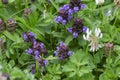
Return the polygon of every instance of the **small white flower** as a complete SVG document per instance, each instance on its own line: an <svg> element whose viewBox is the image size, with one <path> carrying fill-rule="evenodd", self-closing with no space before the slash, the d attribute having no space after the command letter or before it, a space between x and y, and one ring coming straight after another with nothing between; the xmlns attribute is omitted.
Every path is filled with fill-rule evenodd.
<svg viewBox="0 0 120 80"><path fill-rule="evenodd" d="M104 0L95 0L96 4L96 5L100 5L104 3Z"/></svg>
<svg viewBox="0 0 120 80"><path fill-rule="evenodd" d="M85 40L89 40L90 36L92 32L91 29L90 31L88 27L86 33L87 33L86 37L84 34L83 37Z"/></svg>
<svg viewBox="0 0 120 80"><path fill-rule="evenodd" d="M111 16L111 10L109 10L108 12L107 10L106 16Z"/></svg>
<svg viewBox="0 0 120 80"><path fill-rule="evenodd" d="M100 29L98 28L96 28L94 34L92 34L92 31L88 29L87 28L86 35L87 36L83 35L83 39L89 41L90 42L89 46L91 46L90 51L94 51L92 52L99 50L97 49L101 48L101 45L99 43L99 39L102 38L102 34Z"/></svg>

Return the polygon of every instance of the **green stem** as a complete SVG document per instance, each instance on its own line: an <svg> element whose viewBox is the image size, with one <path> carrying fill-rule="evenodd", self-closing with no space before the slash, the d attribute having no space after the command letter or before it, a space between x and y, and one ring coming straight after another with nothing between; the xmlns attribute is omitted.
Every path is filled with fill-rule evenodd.
<svg viewBox="0 0 120 80"><path fill-rule="evenodd" d="M88 54L89 45L87 45L85 53Z"/></svg>
<svg viewBox="0 0 120 80"><path fill-rule="evenodd" d="M116 14L115 20L113 24L113 26L114 26L117 20L118 12Z"/></svg>

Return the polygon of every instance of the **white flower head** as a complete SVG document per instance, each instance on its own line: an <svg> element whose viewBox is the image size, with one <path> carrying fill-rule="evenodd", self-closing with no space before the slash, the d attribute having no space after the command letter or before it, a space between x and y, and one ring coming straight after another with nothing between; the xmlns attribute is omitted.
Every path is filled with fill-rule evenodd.
<svg viewBox="0 0 120 80"><path fill-rule="evenodd" d="M101 45L99 43L99 39L102 38L102 34L100 28L96 28L94 32L94 34L92 34L92 31L88 29L87 28L86 35L83 35L83 39L90 42L89 46L91 46L90 51L94 51L92 52L99 50L97 49L101 48Z"/></svg>
<svg viewBox="0 0 120 80"><path fill-rule="evenodd" d="M100 5L104 3L104 0L95 0L96 4L96 5Z"/></svg>

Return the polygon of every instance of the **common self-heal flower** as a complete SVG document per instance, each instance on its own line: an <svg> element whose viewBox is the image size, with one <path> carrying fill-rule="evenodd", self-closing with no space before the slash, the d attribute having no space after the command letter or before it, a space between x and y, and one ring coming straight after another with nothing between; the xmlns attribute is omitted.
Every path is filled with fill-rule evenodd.
<svg viewBox="0 0 120 80"><path fill-rule="evenodd" d="M97 6L98 5L105 3L104 2L104 0L95 0Z"/></svg>
<svg viewBox="0 0 120 80"><path fill-rule="evenodd" d="M34 42L35 40L36 35L32 32L25 32L27 33L23 33L22 35L25 41L28 42Z"/></svg>
<svg viewBox="0 0 120 80"><path fill-rule="evenodd" d="M87 27L84 26L82 20L83 19L77 18L74 20L73 26L72 24L72 28L68 28L68 30L67 28L68 32L72 33L72 34L74 38L77 38L79 34L83 33L86 29Z"/></svg>
<svg viewBox="0 0 120 80"><path fill-rule="evenodd" d="M99 43L99 39L102 38L102 34L100 29L98 28L96 28L94 33L94 35L90 29L89 31L89 27L86 32L86 35L83 35L84 40L86 40L90 42L89 46L91 46L90 51L94 51L93 52L98 50L101 46Z"/></svg>
<svg viewBox="0 0 120 80"><path fill-rule="evenodd" d="M72 55L72 51L69 51L69 50L66 45L62 42L60 42L60 45L55 48L57 49L54 53L54 55L59 57L60 60L63 60L67 58Z"/></svg>
<svg viewBox="0 0 120 80"><path fill-rule="evenodd" d="M44 66L44 67L48 64L48 60L45 60L41 58L43 57L39 56L35 58L39 63L40 66Z"/></svg>
<svg viewBox="0 0 120 80"><path fill-rule="evenodd" d="M38 67L46 67L48 63L48 60L45 60L40 57L38 57L34 58L38 61ZM36 73L36 66L37 65L33 64L29 66L31 69L31 73L34 74Z"/></svg>
<svg viewBox="0 0 120 80"><path fill-rule="evenodd" d="M28 9L25 9L23 14L25 17L29 17L27 16L33 12L31 8L27 8Z"/></svg>
<svg viewBox="0 0 120 80"><path fill-rule="evenodd" d="M81 3L81 1L77 0L70 0L70 3L68 4L66 4L61 7L60 8L58 14L57 18L56 16L54 20L56 23L62 23L60 24L65 25L68 21L72 19L72 14L76 13L77 12L82 9L84 9L86 5Z"/></svg>
<svg viewBox="0 0 120 80"><path fill-rule="evenodd" d="M8 28L7 26L8 31L13 32L11 31L15 31L16 27L16 23L15 19L11 18L7 20L7 24Z"/></svg>

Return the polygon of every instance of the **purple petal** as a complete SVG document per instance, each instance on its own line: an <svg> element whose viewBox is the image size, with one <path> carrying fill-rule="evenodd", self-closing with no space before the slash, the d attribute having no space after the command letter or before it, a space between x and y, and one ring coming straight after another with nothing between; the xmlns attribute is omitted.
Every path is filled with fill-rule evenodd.
<svg viewBox="0 0 120 80"><path fill-rule="evenodd" d="M43 48L44 48L44 43L40 43L40 47Z"/></svg>
<svg viewBox="0 0 120 80"><path fill-rule="evenodd" d="M86 5L84 4L79 5L81 6L81 10L82 9L86 8Z"/></svg>
<svg viewBox="0 0 120 80"><path fill-rule="evenodd" d="M33 50L31 48L29 49L24 51L28 54L32 54Z"/></svg>
<svg viewBox="0 0 120 80"><path fill-rule="evenodd" d="M65 46L65 44L61 41L60 43L60 47Z"/></svg>
<svg viewBox="0 0 120 80"><path fill-rule="evenodd" d="M70 57L72 55L72 51L69 51L68 54Z"/></svg>
<svg viewBox="0 0 120 80"><path fill-rule="evenodd" d="M84 26L83 28L83 32L86 32L88 28L89 27Z"/></svg>
<svg viewBox="0 0 120 80"><path fill-rule="evenodd" d="M48 63L48 60L44 60L43 62L45 65L45 67Z"/></svg>
<svg viewBox="0 0 120 80"><path fill-rule="evenodd" d="M34 37L36 37L36 34L32 33L34 32L29 32L30 35Z"/></svg>
<svg viewBox="0 0 120 80"><path fill-rule="evenodd" d="M68 10L69 8L69 4L67 4L63 6L64 10Z"/></svg>
<svg viewBox="0 0 120 80"><path fill-rule="evenodd" d="M71 9L69 9L68 12L69 15L73 14L73 10Z"/></svg>
<svg viewBox="0 0 120 80"><path fill-rule="evenodd" d="M72 33L72 28L68 28L68 30L67 28L68 32Z"/></svg>
<svg viewBox="0 0 120 80"><path fill-rule="evenodd" d="M67 21L66 20L62 20L62 24L65 25Z"/></svg>
<svg viewBox="0 0 120 80"><path fill-rule="evenodd" d="M36 73L36 70L34 69L32 69L31 73L34 74Z"/></svg>
<svg viewBox="0 0 120 80"><path fill-rule="evenodd" d="M77 38L78 37L78 33L74 32L73 35L74 38Z"/></svg>
<svg viewBox="0 0 120 80"><path fill-rule="evenodd" d="M58 53L60 52L56 51L54 52L55 56L58 56Z"/></svg>
<svg viewBox="0 0 120 80"><path fill-rule="evenodd" d="M24 32L22 35L25 41L26 40L27 40L28 37L27 36Z"/></svg>
<svg viewBox="0 0 120 80"><path fill-rule="evenodd" d="M57 23L58 23L62 21L64 19L60 16L58 16L53 20Z"/></svg>
<svg viewBox="0 0 120 80"><path fill-rule="evenodd" d="M74 7L74 12L78 12L79 8L80 7Z"/></svg>
<svg viewBox="0 0 120 80"><path fill-rule="evenodd" d="M64 60L63 56L60 56L59 58L60 60Z"/></svg>
<svg viewBox="0 0 120 80"><path fill-rule="evenodd" d="M72 16L68 15L68 20L71 20L72 18Z"/></svg>
<svg viewBox="0 0 120 80"><path fill-rule="evenodd" d="M34 38L33 43L34 46L35 44L36 46L37 42Z"/></svg>
<svg viewBox="0 0 120 80"><path fill-rule="evenodd" d="M34 51L35 58L36 60L39 56L39 54L40 52L36 50L37 51Z"/></svg>

